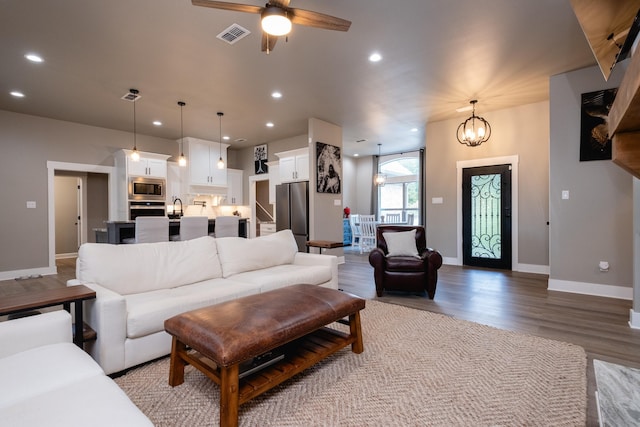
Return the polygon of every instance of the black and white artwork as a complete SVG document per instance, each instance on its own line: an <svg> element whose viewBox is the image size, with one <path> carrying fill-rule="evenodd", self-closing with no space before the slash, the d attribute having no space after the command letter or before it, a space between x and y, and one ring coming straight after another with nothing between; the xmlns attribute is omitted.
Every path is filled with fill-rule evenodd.
<svg viewBox="0 0 640 427"><path fill-rule="evenodd" d="M254 154L255 174L261 174L268 173L268 165L266 164L268 156L267 153L267 144L262 144L254 147Z"/></svg>
<svg viewBox="0 0 640 427"><path fill-rule="evenodd" d="M581 113L580 161L603 160L608 160L612 159L612 143L608 131L608 117L609 111L616 97L617 89L608 89L582 94Z"/></svg>
<svg viewBox="0 0 640 427"><path fill-rule="evenodd" d="M334 146L320 142L316 142L317 174L317 193L330 193L337 194L341 193L341 179L342 171L340 147Z"/></svg>

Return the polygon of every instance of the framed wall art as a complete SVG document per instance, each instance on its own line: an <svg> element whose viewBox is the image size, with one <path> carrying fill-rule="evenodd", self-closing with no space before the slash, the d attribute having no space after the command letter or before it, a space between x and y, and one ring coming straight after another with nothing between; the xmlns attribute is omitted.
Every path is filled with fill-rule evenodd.
<svg viewBox="0 0 640 427"><path fill-rule="evenodd" d="M268 165L266 164L268 156L267 151L267 144L263 144L254 147L254 156L255 174L261 174L268 173Z"/></svg>
<svg viewBox="0 0 640 427"><path fill-rule="evenodd" d="M341 183L342 169L340 147L334 146L320 142L316 142L317 188L317 193L330 193L337 194L341 193Z"/></svg>
<svg viewBox="0 0 640 427"><path fill-rule="evenodd" d="M615 98L618 89L608 89L582 94L581 107L581 125L580 148L580 161L604 160L608 160L612 159L612 143L608 131L608 126L607 122L609 111Z"/></svg>

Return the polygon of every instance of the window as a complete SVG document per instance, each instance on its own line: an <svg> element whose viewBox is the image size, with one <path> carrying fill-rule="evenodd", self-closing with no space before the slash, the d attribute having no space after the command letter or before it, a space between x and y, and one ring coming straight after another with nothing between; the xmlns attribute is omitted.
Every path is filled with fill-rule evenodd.
<svg viewBox="0 0 640 427"><path fill-rule="evenodd" d="M380 163L379 171L387 176L386 185L378 187L378 195L379 201L378 216L382 222L393 222L397 221L402 223L417 224L419 220L420 194L418 182L420 164L419 159L419 153L412 153L404 155L382 156ZM392 216L399 215L399 220L386 221L390 214Z"/></svg>

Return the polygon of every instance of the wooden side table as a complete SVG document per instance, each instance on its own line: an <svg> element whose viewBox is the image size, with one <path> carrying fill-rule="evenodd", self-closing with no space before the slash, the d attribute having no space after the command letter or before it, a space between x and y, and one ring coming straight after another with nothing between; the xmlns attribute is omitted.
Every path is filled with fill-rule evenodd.
<svg viewBox="0 0 640 427"><path fill-rule="evenodd" d="M64 287L53 289L48 289L36 291L30 291L6 297L0 298L0 315L7 315L59 305L62 305L66 311L70 312L70 304L74 302L74 310L75 320L73 342L82 349L84 342L95 338L95 332L87 325L85 326L83 320L83 301L91 299L95 299L96 295L95 291L83 285L76 286Z"/></svg>

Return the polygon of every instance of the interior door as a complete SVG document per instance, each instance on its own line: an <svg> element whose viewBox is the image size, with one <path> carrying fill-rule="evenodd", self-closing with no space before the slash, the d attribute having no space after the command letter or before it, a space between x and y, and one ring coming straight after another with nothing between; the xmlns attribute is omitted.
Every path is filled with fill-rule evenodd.
<svg viewBox="0 0 640 427"><path fill-rule="evenodd" d="M463 265L502 269L512 269L512 263L511 196L511 165L497 165L463 169L462 175L463 181L462 198L463 236Z"/></svg>

